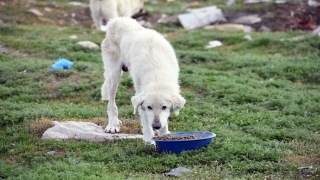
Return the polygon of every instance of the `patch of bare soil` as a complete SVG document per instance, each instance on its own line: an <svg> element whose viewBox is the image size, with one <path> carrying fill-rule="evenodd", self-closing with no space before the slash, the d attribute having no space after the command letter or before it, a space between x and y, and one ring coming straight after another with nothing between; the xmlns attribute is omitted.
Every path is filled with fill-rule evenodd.
<svg viewBox="0 0 320 180"><path fill-rule="evenodd" d="M312 7L308 6L307 1L301 1L299 2L290 2L278 4L268 5L264 5L265 7L258 10L252 10L252 6L251 8L250 5L244 5L242 9L233 11L225 11L223 12L228 22L233 22L231 21L242 16L251 15L257 14L262 20L261 22L250 25L257 31L263 31L263 27L267 27L271 31L283 31L306 30L312 30L320 26L320 7ZM140 20L145 20L153 26L157 24L158 22L163 20L168 22L170 26L171 25L179 25L176 15L168 16L166 17L162 14L152 14L144 13L134 17ZM82 9L84 10L79 10L76 14L75 19L85 27L90 28L92 27L92 22L89 8Z"/></svg>
<svg viewBox="0 0 320 180"><path fill-rule="evenodd" d="M310 7L307 3L307 1L300 1L298 2L291 2L276 4L269 6L266 5L264 8L257 10L251 10L249 5L244 5L242 10L232 11L225 11L224 13L228 21L231 21L241 16L248 15L257 14L262 20L261 22L250 25L254 28L259 31L263 26L268 28L272 31L281 31L304 30L312 30L320 26L320 7Z"/></svg>

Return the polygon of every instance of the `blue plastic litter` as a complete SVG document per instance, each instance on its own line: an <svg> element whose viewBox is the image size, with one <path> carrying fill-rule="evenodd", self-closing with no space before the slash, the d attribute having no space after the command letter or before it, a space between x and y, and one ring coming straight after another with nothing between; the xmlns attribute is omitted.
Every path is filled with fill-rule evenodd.
<svg viewBox="0 0 320 180"><path fill-rule="evenodd" d="M66 59L62 58L60 59L51 66L49 70L60 69L68 69L72 68L73 62L70 61Z"/></svg>

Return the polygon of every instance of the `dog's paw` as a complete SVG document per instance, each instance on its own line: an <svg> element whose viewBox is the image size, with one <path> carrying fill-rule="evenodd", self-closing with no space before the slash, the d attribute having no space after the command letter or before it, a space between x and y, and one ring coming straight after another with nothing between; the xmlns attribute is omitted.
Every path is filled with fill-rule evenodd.
<svg viewBox="0 0 320 180"><path fill-rule="evenodd" d="M156 146L156 145L155 141L149 140L151 141L144 141L145 145Z"/></svg>
<svg viewBox="0 0 320 180"><path fill-rule="evenodd" d="M121 121L117 119L118 120L115 120L111 122L110 121L105 129L105 132L110 133L115 133L120 132L120 126L122 123Z"/></svg>

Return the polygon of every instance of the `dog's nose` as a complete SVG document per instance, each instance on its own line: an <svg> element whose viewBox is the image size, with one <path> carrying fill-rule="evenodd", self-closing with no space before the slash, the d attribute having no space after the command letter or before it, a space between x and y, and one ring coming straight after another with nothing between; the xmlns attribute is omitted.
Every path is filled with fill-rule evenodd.
<svg viewBox="0 0 320 180"><path fill-rule="evenodd" d="M161 124L159 123L153 123L152 126L153 129L158 130L161 128Z"/></svg>

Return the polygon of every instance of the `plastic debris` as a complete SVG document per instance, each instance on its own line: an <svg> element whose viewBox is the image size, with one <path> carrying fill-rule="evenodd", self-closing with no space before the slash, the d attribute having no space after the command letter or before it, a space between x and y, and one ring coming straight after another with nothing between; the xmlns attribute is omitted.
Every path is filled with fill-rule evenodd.
<svg viewBox="0 0 320 180"><path fill-rule="evenodd" d="M60 69L68 69L72 68L73 62L70 61L66 59L62 58L60 59L51 66L49 70Z"/></svg>
<svg viewBox="0 0 320 180"><path fill-rule="evenodd" d="M183 173L193 172L191 170L184 167L177 167L179 168L172 169L170 172L162 174L165 176L181 176L182 172Z"/></svg>
<svg viewBox="0 0 320 180"><path fill-rule="evenodd" d="M216 47L222 46L222 43L220 41L214 40L216 41L210 41L205 47L205 49L208 49Z"/></svg>
<svg viewBox="0 0 320 180"><path fill-rule="evenodd" d="M188 30L196 29L216 22L224 22L227 20L226 19L223 14L221 9L219 9L215 6L212 6L203 8L195 9L188 9L189 13L184 14L180 14L179 13L178 18L183 27Z"/></svg>

